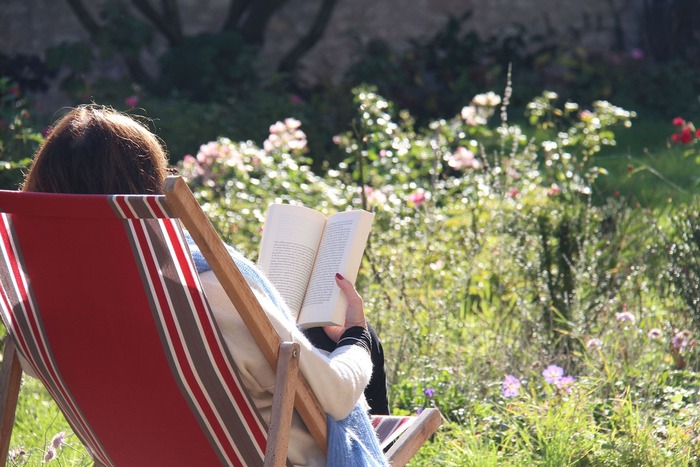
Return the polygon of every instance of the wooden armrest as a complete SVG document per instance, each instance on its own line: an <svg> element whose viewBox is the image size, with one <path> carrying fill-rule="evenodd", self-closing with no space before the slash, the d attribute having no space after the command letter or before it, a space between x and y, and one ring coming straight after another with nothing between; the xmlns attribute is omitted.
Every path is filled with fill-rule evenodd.
<svg viewBox="0 0 700 467"><path fill-rule="evenodd" d="M264 467L282 467L286 466L289 437L293 413L295 393L298 380L299 357L300 353L298 343L288 342L282 342L280 346L276 376L276 384L274 393Z"/></svg>
<svg viewBox="0 0 700 467"><path fill-rule="evenodd" d="M397 467L404 466L420 448L430 436L434 434L442 423L442 416L438 409L432 408L428 408L423 411L412 424L410 428L401 436L398 439L387 453L387 458L391 467Z"/></svg>

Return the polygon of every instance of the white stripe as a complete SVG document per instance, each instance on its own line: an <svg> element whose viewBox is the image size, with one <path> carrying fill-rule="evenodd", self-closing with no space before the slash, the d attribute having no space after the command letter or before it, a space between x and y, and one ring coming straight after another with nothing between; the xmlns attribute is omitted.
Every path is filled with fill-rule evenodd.
<svg viewBox="0 0 700 467"><path fill-rule="evenodd" d="M169 210L167 206L167 203L165 203L165 196L159 196L154 199L160 208L164 217L170 219L170 215Z"/></svg>
<svg viewBox="0 0 700 467"><path fill-rule="evenodd" d="M208 326L212 329L218 329L218 327L212 318L212 314L198 278L198 274L190 258L184 266L188 268L191 275L195 278L197 285L197 292L201 302L208 312L206 315ZM214 358L208 345L206 345L206 350L222 386L226 392L241 420L245 422L246 418L242 413L237 403L234 402L234 397L219 370L218 365L214 365ZM243 395L244 402L253 415L255 422L262 433L266 433L266 429L257 415L257 409L253 407L245 393ZM231 376L241 388L246 388L238 377L229 360L225 357L226 368ZM186 241L178 224L174 226L175 232L184 251L188 252ZM162 233L168 244L169 251L174 251L174 247L171 242L165 227L164 222L159 223ZM175 264L181 284L186 283L182 265L179 261L175 261ZM214 337L219 348L224 356L226 355L224 348L226 344L220 340L219 332L214 332ZM194 311L195 307L192 297L187 287L182 287L185 291L190 306ZM204 332L201 321L197 317L196 321L200 335L204 336ZM252 441L261 456L264 457L264 453L254 438ZM215 411L223 429L225 426L221 420L219 414ZM203 341L208 342L204 337Z"/></svg>
<svg viewBox="0 0 700 467"><path fill-rule="evenodd" d="M153 210L147 200L146 196L141 196L137 198L140 200L138 201L145 205L151 214L152 218L157 218L159 217ZM135 199L135 196L130 198ZM138 216L141 217L143 216Z"/></svg>
<svg viewBox="0 0 700 467"><path fill-rule="evenodd" d="M92 445L100 451L98 457L106 464L110 463L105 461L108 457L92 431L80 413L77 405L70 395L52 357L42 329L37 325L39 331L37 336L32 328L31 322L27 324L30 336L18 332L12 319L7 319L5 323L12 323L10 332L24 337L26 347L23 353L38 376L44 373L51 377L53 382L57 387L59 394L55 394L50 384L43 384L57 401L64 400L68 407L63 407L63 411L70 412L71 420L82 428L81 434L92 440ZM2 220L7 237L10 243L20 277L16 277L12 270L8 272L23 312L27 317L32 316L35 323L40 323L36 312L37 306L32 297L27 286L27 280L19 262L18 247L15 243L9 227L9 214L2 214ZM29 344L37 350L38 357L47 371L38 371L37 363L29 351ZM5 258L9 258L4 242L0 242L0 247ZM20 287L22 286L28 301L29 309L24 304ZM50 375L49 367L55 376L55 380ZM46 360L42 354L48 355ZM17 279L21 279L21 285ZM38 336L41 342L37 341ZM43 347L44 352L40 351Z"/></svg>
<svg viewBox="0 0 700 467"><path fill-rule="evenodd" d="M173 361L176 367L182 383L185 387L190 396L190 399L197 409L201 418L207 426L222 454L226 457L226 451L221 444L217 436L213 435L213 430L197 399L194 394L191 387L188 383L176 354L167 326L163 318L164 312L159 303L151 277L150 273L146 265L145 256L132 225L136 222L140 222L148 246L151 258L155 259L155 254L151 240L145 227L146 223L144 219L128 220L129 227L132 231L141 263L144 267L144 275L146 276L153 298L162 326ZM190 368L196 379L200 388L203 386L200 378L194 366L181 329L177 319L173 319L175 323L178 336ZM170 315L174 318L174 309L169 295L165 286L164 279L160 270L159 272L160 281L168 304ZM205 391L205 395L211 407L211 401ZM234 449L239 456L242 457L238 450L234 445ZM227 459L229 466L233 464ZM154 261L156 265L158 261Z"/></svg>
<svg viewBox="0 0 700 467"><path fill-rule="evenodd" d="M133 217L138 218L140 217L137 213L136 211L131 204L129 200L130 196L121 195L121 199L123 199L125 203L131 212Z"/></svg>
<svg viewBox="0 0 700 467"><path fill-rule="evenodd" d="M118 195L108 195L108 199L109 199L111 205L115 207L118 211L122 219L126 219L127 217L119 205L117 201L118 197Z"/></svg>

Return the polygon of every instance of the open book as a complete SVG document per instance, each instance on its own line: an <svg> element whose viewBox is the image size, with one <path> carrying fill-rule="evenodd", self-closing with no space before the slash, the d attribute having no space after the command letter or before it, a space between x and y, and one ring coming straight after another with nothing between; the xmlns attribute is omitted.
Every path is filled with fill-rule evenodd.
<svg viewBox="0 0 700 467"><path fill-rule="evenodd" d="M373 220L374 214L361 210L339 212L326 218L322 213L306 207L284 204L274 204L269 207L266 215L258 261L260 267L271 281L275 285L297 319L298 324L303 328L326 325L343 325L347 302L335 281L335 274L339 273L352 282L356 280L362 258Z"/></svg>

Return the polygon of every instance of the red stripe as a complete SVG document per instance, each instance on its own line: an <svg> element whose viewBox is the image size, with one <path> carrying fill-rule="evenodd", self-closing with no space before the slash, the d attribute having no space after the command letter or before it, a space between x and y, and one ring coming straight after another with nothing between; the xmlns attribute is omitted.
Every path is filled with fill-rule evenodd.
<svg viewBox="0 0 700 467"><path fill-rule="evenodd" d="M119 208L122 211L122 215L127 219L135 219L136 217L132 211L130 207L126 201L124 196L117 196L119 195L113 197L115 203Z"/></svg>
<svg viewBox="0 0 700 467"><path fill-rule="evenodd" d="M158 218L169 218L170 216L163 210L161 206L157 201L155 196L145 196L144 198L146 202L150 207Z"/></svg>
<svg viewBox="0 0 700 467"><path fill-rule="evenodd" d="M221 343L212 325L206 304L202 301L200 293L190 293L194 306L200 322L208 325L202 327L207 344L212 353L217 368L225 380L224 382L231 391L236 403L244 418L248 430L255 440L261 451L265 452L267 440L265 431L261 426L258 418L252 408L249 401L245 396L241 387L241 383L230 370L228 359L221 348ZM177 256L177 264L183 265L190 264L191 260L188 253L184 251L183 244L177 235L174 225L168 221L165 225L169 239L174 249L173 253ZM191 290L198 290L198 277L194 276L191 268L183 269L182 270L186 286Z"/></svg>

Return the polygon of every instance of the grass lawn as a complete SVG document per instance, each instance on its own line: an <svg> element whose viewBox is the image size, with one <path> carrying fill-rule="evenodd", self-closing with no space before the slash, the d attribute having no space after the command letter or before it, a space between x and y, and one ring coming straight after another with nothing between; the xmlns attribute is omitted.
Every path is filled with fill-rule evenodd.
<svg viewBox="0 0 700 467"><path fill-rule="evenodd" d="M604 148L596 160L596 164L606 169L610 174L599 178L596 185L602 197L621 195L643 208L656 208L663 209L670 206L690 203L700 183L700 167L695 160L695 155L684 155L684 148L677 145L671 146L667 143L674 129L670 122L657 120L644 120L637 118L630 129L621 129L616 132L617 146Z"/></svg>

